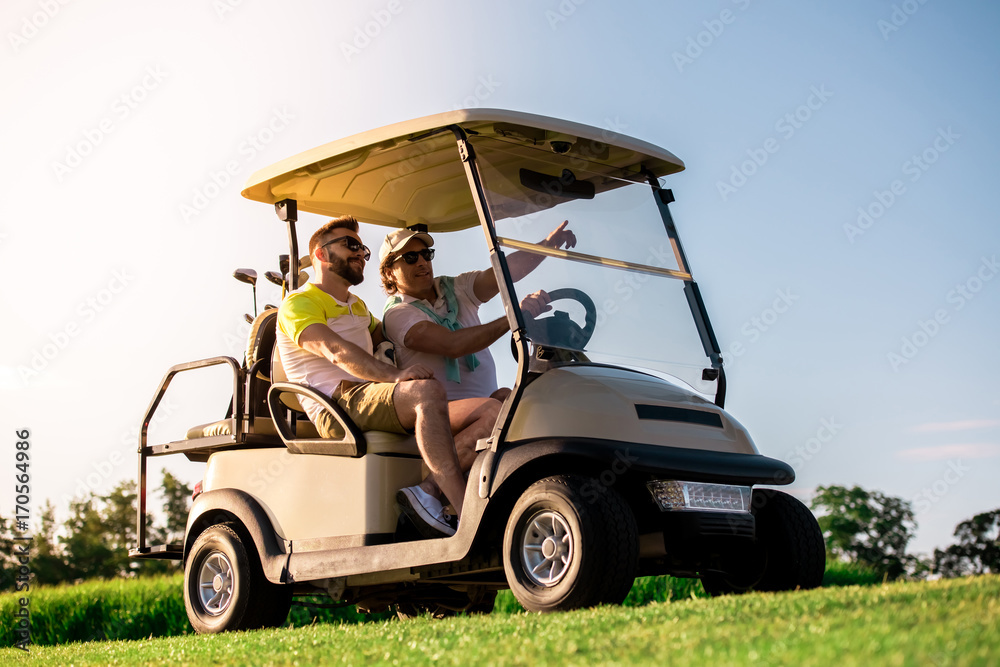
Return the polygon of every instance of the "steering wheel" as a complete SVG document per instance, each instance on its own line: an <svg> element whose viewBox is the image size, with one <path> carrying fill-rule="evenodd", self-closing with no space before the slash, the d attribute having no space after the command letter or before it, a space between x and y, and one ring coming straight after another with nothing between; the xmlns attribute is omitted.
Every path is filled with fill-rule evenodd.
<svg viewBox="0 0 1000 667"><path fill-rule="evenodd" d="M538 345L583 351L595 331L597 322L597 309L592 299L584 292L575 288L562 288L547 292L551 302L567 299L577 301L585 308L585 320L582 328L565 311L553 310L551 316L534 319L525 319L529 337Z"/></svg>

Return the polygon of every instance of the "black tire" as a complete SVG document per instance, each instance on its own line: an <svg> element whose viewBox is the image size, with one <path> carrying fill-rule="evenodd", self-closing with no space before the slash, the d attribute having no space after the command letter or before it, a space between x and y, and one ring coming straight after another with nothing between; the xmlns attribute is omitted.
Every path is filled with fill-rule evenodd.
<svg viewBox="0 0 1000 667"><path fill-rule="evenodd" d="M620 604L626 597L635 579L638 559L638 533L634 516L628 505L617 492L591 479L574 476L553 476L534 483L520 496L506 525L503 551L504 567L508 583L514 595L527 610L543 612L569 610L601 604Z"/></svg>
<svg viewBox="0 0 1000 667"><path fill-rule="evenodd" d="M825 570L825 545L820 527L814 515L803 503L786 493L769 489L753 490L753 511L756 523L755 551L740 555L740 564L734 564L733 572L725 574L714 573L702 575L703 588L711 595L738 594L750 591L784 591L815 588L821 585Z"/></svg>
<svg viewBox="0 0 1000 667"><path fill-rule="evenodd" d="M291 603L291 586L271 584L264 575L253 542L240 536L234 523L212 525L203 531L195 541L185 565L184 598L189 621L197 633L213 633L278 626L285 622Z"/></svg>

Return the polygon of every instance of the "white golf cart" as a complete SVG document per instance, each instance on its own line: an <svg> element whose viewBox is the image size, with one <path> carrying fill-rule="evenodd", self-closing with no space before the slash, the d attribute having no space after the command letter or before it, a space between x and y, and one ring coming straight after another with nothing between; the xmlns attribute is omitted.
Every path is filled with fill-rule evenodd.
<svg viewBox="0 0 1000 667"><path fill-rule="evenodd" d="M426 472L412 436L360 431L330 399L309 387L286 382L275 349L275 308L256 316L243 363L225 356L174 366L165 376L144 417L139 449L139 543L133 557L182 559L185 564L185 598L191 623L199 633L280 625L294 596L321 594L372 612L395 605L401 614L489 611L497 590L509 587L527 610L554 611L623 601L636 576L663 574L700 578L711 594L816 587L826 566L822 535L810 510L788 494L755 486L788 484L795 476L788 464L760 455L746 430L723 409L727 387L722 356L668 207L674 196L660 181L685 167L672 153L637 139L566 121L504 110L476 109L449 112L385 127L318 147L253 174L242 195L273 205L288 231L290 258L268 278L294 291L303 279L296 226L298 210L331 216L351 214L363 222L393 228L418 225L435 235L481 227L510 327L517 369L512 392L471 470L461 522L454 537L421 540L393 502L397 489L417 483ZM149 445L146 429L175 374L228 363L233 379L231 410L223 420L189 429L185 440ZM176 453L207 463L202 487L191 508L183 544L150 545L145 534L147 458ZM301 411L300 396L318 401L343 423L342 439L321 439ZM510 252L538 253L547 259L515 285L506 264ZM519 298L538 289L550 293L554 310L534 320L519 309ZM552 249L537 242L566 218L579 240L575 249Z"/></svg>

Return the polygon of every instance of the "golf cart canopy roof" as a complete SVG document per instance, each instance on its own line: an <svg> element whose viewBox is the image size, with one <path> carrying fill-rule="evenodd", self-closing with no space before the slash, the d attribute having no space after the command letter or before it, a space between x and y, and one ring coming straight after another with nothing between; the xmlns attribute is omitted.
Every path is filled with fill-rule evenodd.
<svg viewBox="0 0 1000 667"><path fill-rule="evenodd" d="M299 210L330 216L353 215L363 222L402 228L417 223L426 224L430 233L466 229L480 222L451 126L458 126L469 136L473 147L478 136L501 140L515 159L509 161L511 181L517 181L517 170L544 152L566 154L585 160L593 172L611 177L593 183L597 193L622 186L622 178L635 179L647 174L659 177L684 170L684 163L671 153L654 145L609 130L527 113L494 109L456 110L391 125L325 144L255 172L249 179L242 193L248 199L272 204L285 199L295 199Z"/></svg>

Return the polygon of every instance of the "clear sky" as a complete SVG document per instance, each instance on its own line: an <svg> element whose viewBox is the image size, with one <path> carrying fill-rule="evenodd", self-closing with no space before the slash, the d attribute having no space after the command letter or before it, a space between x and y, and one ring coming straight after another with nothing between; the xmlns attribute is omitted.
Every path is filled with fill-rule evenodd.
<svg viewBox="0 0 1000 667"><path fill-rule="evenodd" d="M0 8L3 214L0 218L2 431L10 470L16 429L31 429L33 506L50 497L65 519L65 496L89 488L101 493L136 473L136 429L161 376L173 364L227 353L240 359L251 290L230 277L236 267L274 270L286 236L270 207L242 199L239 192L250 173L300 151L374 127L460 107L484 106L548 115L620 131L669 149L685 161L687 170L667 180L678 199L673 212L728 362L728 410L749 429L762 453L787 460L799 473L792 491L807 501L817 484L857 484L913 501L920 527L912 549L925 553L948 543L956 523L1000 505L1000 353L1000 236L995 205L1000 111L1000 6L983 2L927 0L809 3L716 0L684 3L563 0L434 3L403 0L341 3L261 0L179 0L175 2L8 0ZM228 401L223 374L173 385L157 435L178 438L190 424L221 418ZM486 267L483 237L473 230L438 271ZM200 466L169 457L157 461L191 482ZM371 268L360 295L379 308L383 299ZM13 514L13 488L0 492L0 514ZM267 283L258 290L259 303L277 302L277 290ZM323 219L305 214L300 227L304 239ZM376 248L383 232L369 227L362 234Z"/></svg>

